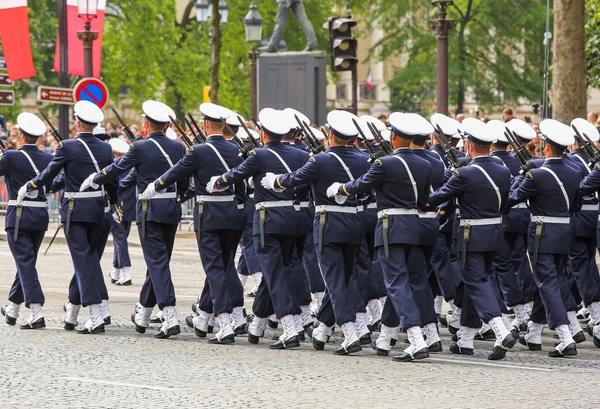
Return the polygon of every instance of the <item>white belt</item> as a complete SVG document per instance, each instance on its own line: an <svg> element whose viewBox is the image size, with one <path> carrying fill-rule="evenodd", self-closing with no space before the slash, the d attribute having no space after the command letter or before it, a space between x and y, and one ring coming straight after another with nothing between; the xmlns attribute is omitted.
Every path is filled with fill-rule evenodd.
<svg viewBox="0 0 600 409"><path fill-rule="evenodd" d="M238 211L239 210L243 210L244 208L244 204L237 204Z"/></svg>
<svg viewBox="0 0 600 409"><path fill-rule="evenodd" d="M598 205L596 204L585 204L581 206L581 211L598 211Z"/></svg>
<svg viewBox="0 0 600 409"><path fill-rule="evenodd" d="M382 218L385 215L418 215L418 211L419 210L415 209L391 208L390 209L386 209L378 212L377 215L378 218Z"/></svg>
<svg viewBox="0 0 600 409"><path fill-rule="evenodd" d="M74 198L90 198L103 197L104 195L102 191L92 191L90 192L64 192L64 197L69 199Z"/></svg>
<svg viewBox="0 0 600 409"><path fill-rule="evenodd" d="M293 201L291 200L279 200L277 201L269 201L259 202L255 204L256 209L282 207L293 206Z"/></svg>
<svg viewBox="0 0 600 409"><path fill-rule="evenodd" d="M466 226L464 225L475 226L495 225L503 223L502 222L502 217L497 217L495 218L471 219L461 219L460 222L460 226Z"/></svg>
<svg viewBox="0 0 600 409"><path fill-rule="evenodd" d="M539 216L531 215L531 220L532 222L536 222L540 221L544 223L557 224L570 224L570 217L561 217L543 216Z"/></svg>
<svg viewBox="0 0 600 409"><path fill-rule="evenodd" d="M42 208L46 208L48 204L44 201L45 202L35 201L22 201L20 206L27 207ZM9 206L16 206L18 205L16 200L9 200L8 205Z"/></svg>
<svg viewBox="0 0 600 409"><path fill-rule="evenodd" d="M308 201L301 201L299 205L301 209L302 208L308 208L310 206L310 202Z"/></svg>
<svg viewBox="0 0 600 409"><path fill-rule="evenodd" d="M112 210L111 209L110 205L106 206L104 209L104 213L108 213Z"/></svg>
<svg viewBox="0 0 600 409"><path fill-rule="evenodd" d="M195 197L198 202L230 202L234 200L236 196L232 195L212 196L204 195L200 195Z"/></svg>
<svg viewBox="0 0 600 409"><path fill-rule="evenodd" d="M376 209L377 207L377 203L375 202L374 202L367 204L368 205L364 208L367 209Z"/></svg>
<svg viewBox="0 0 600 409"><path fill-rule="evenodd" d="M177 197L177 192L165 192L163 193L156 193L156 195L150 198L150 200L159 199L176 199ZM142 200L142 194L138 195L138 200Z"/></svg>
<svg viewBox="0 0 600 409"><path fill-rule="evenodd" d="M352 214L356 214L357 212L357 208L355 207L340 206L334 205L320 205L315 207L315 213L328 212L341 213Z"/></svg>
<svg viewBox="0 0 600 409"><path fill-rule="evenodd" d="M435 212L428 212L424 213L419 213L419 218L424 219L434 219L437 217L437 213Z"/></svg>
<svg viewBox="0 0 600 409"><path fill-rule="evenodd" d="M525 203L520 203L516 205L511 208L512 209L527 209L527 204Z"/></svg>

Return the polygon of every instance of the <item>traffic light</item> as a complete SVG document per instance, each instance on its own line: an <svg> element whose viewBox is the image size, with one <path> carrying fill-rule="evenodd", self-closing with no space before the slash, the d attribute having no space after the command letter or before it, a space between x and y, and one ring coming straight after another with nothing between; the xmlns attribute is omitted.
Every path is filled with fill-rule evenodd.
<svg viewBox="0 0 600 409"><path fill-rule="evenodd" d="M348 71L353 69L357 61L356 55L357 51L357 40L352 36L351 31L352 27L356 26L357 22L352 20L350 16L345 18L337 17L330 17L323 27L329 30L330 36L330 44L332 68L333 72Z"/></svg>

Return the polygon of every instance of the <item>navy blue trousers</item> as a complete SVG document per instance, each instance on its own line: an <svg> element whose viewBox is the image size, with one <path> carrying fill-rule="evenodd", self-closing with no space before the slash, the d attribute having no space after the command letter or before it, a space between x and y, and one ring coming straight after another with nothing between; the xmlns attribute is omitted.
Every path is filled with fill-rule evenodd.
<svg viewBox="0 0 600 409"><path fill-rule="evenodd" d="M113 220L111 228L111 232L113 236L114 249L113 264L114 267L120 269L124 267L131 267L131 262L128 247L128 237L130 233L131 226L131 222L127 221L122 221L121 223L117 223Z"/></svg>
<svg viewBox="0 0 600 409"><path fill-rule="evenodd" d="M319 267L316 247L314 241L312 229L306 237L304 250L302 256L302 260L308 280L310 291L312 293L325 292L325 283Z"/></svg>
<svg viewBox="0 0 600 409"><path fill-rule="evenodd" d="M297 300L300 306L307 306L312 302L312 298L307 274L303 262L303 254L305 246L306 236L296 236L295 245L291 257L292 280L294 289L296 293Z"/></svg>
<svg viewBox="0 0 600 409"><path fill-rule="evenodd" d="M71 222L69 230L66 235L66 239L71 255L75 271L74 275L69 286L69 294L68 298L69 302L75 305L81 305L85 307L94 304L99 304L103 299L108 300L108 294L102 273L100 262L100 251L104 246L106 242L102 243L103 239L103 224L99 224L78 222Z"/></svg>
<svg viewBox="0 0 600 409"><path fill-rule="evenodd" d="M14 241L14 228L7 229L7 240L15 261L17 268L16 278L11 287L8 300L16 304L25 303L25 307L29 308L30 303L34 303L45 304L45 298L38 277L38 273L36 267L38 252L44 237L44 231L39 230L19 229L18 243Z"/></svg>
<svg viewBox="0 0 600 409"><path fill-rule="evenodd" d="M374 245L374 234L365 234L362 238L358 251L356 262L355 271L356 277L358 282L361 295L366 303L369 301L380 297L378 289L371 271L373 264L373 257L375 252Z"/></svg>
<svg viewBox="0 0 600 409"><path fill-rule="evenodd" d="M521 268L521 263L528 267L529 263L526 257L527 248L515 249L516 238L519 235L514 233L505 233L504 238L504 242L499 244L494 263L494 268L501 293L504 301L508 306L512 306L526 303L525 298L521 284L518 279L517 271ZM517 260L512 259L516 252L515 250L519 251L524 255Z"/></svg>
<svg viewBox="0 0 600 409"><path fill-rule="evenodd" d="M437 238L433 253L431 257L431 261L432 269L436 277L442 294L445 300L448 301L455 299L458 286L460 282L460 275L457 268L458 266L456 260L452 261L450 248L452 244L452 234L450 233L439 232Z"/></svg>
<svg viewBox="0 0 600 409"><path fill-rule="evenodd" d="M418 307L417 306L416 297L410 285L412 275L415 283L419 283L424 286L430 291L426 278L426 274L420 269L408 268L409 258L416 256L420 258L423 255L418 255L417 246L405 244L391 244L389 247L389 258L385 257L384 247L380 245L377 249L384 276L388 297L399 317L399 322L401 329L405 329L422 325ZM433 308L433 301L431 301L431 308Z"/></svg>
<svg viewBox="0 0 600 409"><path fill-rule="evenodd" d="M572 311L576 310L577 306L571 293L566 275L566 267L568 255L564 254L555 255L542 253L538 255L537 261L533 266L533 275L538 290L535 295L531 318L533 322L544 324L548 324L551 329L561 325L568 325L569 321L567 315L567 311Z"/></svg>
<svg viewBox="0 0 600 409"><path fill-rule="evenodd" d="M591 303L600 301L600 277L595 258L596 252L596 242L595 238L576 237L571 242L569 257L569 271L573 277L580 295L583 301L586 305L590 305Z"/></svg>
<svg viewBox="0 0 600 409"><path fill-rule="evenodd" d="M253 237L256 254L261 265L263 274L263 279L261 282L261 287L263 282L268 290L268 294L263 289L255 298L254 303L260 305L268 305L269 301L265 299L269 294L273 309L277 319L287 315L299 315L301 311L293 285L292 275L294 272L292 266L292 254L294 250L295 242L295 236L265 234L264 239L264 248L261 244L259 235ZM259 318L266 318L266 316L255 313Z"/></svg>
<svg viewBox="0 0 600 409"><path fill-rule="evenodd" d="M326 284L327 290L320 309L317 315L318 320L327 324L330 322L331 314L335 317L335 322L340 326L349 322L355 322L357 312L366 312L366 305L358 287L358 282L354 271L357 254L358 245L347 243L324 243L322 247L322 252L318 255L319 261Z"/></svg>
<svg viewBox="0 0 600 409"><path fill-rule="evenodd" d="M242 256L239 261L237 270L238 274L245 275L251 275L258 272L261 272L261 267L254 248L252 233L252 225L248 225L242 233L239 244L242 251Z"/></svg>
<svg viewBox="0 0 600 409"><path fill-rule="evenodd" d="M200 310L218 315L222 313L231 313L234 307L243 306L244 302L242 285L237 275L237 270L235 266L235 255L242 232L237 230L216 230L212 231L202 231L198 245L201 259L206 278L200 301Z"/></svg>
<svg viewBox="0 0 600 409"><path fill-rule="evenodd" d="M478 314L480 319L486 323L493 318L501 316L501 311L498 299L497 286L494 290L493 263L495 256L495 252L467 252L465 262L465 266L461 268L461 275L464 286L463 303L462 308L464 313L465 307L465 297L470 298Z"/></svg>
<svg viewBox="0 0 600 409"><path fill-rule="evenodd" d="M145 260L147 267L147 274L140 293L140 303L143 307L152 308L158 304L160 310L167 306L175 306L176 302L175 293L169 266L178 225L176 224L166 224L147 221L145 227L145 237L141 238L141 229L138 225L138 230Z"/></svg>

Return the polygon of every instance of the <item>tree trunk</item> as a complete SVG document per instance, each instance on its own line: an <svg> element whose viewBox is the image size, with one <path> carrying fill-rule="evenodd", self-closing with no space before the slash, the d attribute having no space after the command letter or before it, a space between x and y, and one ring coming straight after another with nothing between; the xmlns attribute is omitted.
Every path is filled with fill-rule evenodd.
<svg viewBox="0 0 600 409"><path fill-rule="evenodd" d="M554 42L552 99L553 117L558 120L567 124L576 117L586 117L587 103L586 63L585 48L585 32L584 28L585 18L585 0L554 0Z"/></svg>
<svg viewBox="0 0 600 409"><path fill-rule="evenodd" d="M212 30L211 64L210 69L210 99L213 104L218 104L219 78L220 56L221 48L222 44L221 40L222 34L220 24L221 15L218 8L219 6L219 0L211 0L212 4L212 23L211 21Z"/></svg>
<svg viewBox="0 0 600 409"><path fill-rule="evenodd" d="M463 113L465 96L465 82L466 48L465 40L464 36L466 24L466 22L460 22L460 29L458 37L458 69L459 77L458 75L457 96L457 107L456 114Z"/></svg>

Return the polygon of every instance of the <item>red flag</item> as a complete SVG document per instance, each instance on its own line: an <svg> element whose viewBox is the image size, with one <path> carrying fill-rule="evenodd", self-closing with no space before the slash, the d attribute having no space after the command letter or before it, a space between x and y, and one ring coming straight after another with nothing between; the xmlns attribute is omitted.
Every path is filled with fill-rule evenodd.
<svg viewBox="0 0 600 409"><path fill-rule="evenodd" d="M28 19L28 11L27 0L0 0L0 37L8 71L8 75L11 80L17 80L36 76L31 50L31 46Z"/></svg>
<svg viewBox="0 0 600 409"><path fill-rule="evenodd" d="M370 69L369 69L366 80L366 85L365 83L366 90L370 90L373 88L372 77Z"/></svg>
<svg viewBox="0 0 600 409"><path fill-rule="evenodd" d="M78 39L77 34L78 31L83 31L85 20L78 16L77 0L67 0L67 28L68 50L68 74L79 76L84 76L84 66L83 45L82 40ZM104 18L105 14L106 0L98 0L97 18L91 19L91 31L98 31L98 37L93 44L93 76L100 79L102 38ZM60 68L59 62L60 58L59 41L57 36L54 66L54 71L58 72Z"/></svg>

